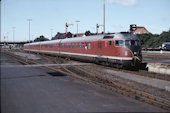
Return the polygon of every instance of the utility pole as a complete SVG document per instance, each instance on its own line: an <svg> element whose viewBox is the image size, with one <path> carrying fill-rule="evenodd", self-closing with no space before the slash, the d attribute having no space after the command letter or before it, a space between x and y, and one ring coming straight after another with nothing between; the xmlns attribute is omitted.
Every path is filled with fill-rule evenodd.
<svg viewBox="0 0 170 113"><path fill-rule="evenodd" d="M4 35L4 50L5 52L6 45L5 41L6 37Z"/></svg>
<svg viewBox="0 0 170 113"><path fill-rule="evenodd" d="M29 23L29 57L30 55L30 21L32 21L32 19L27 19L27 20Z"/></svg>
<svg viewBox="0 0 170 113"><path fill-rule="evenodd" d="M105 0L103 0L103 25L98 25L97 23L96 27L96 31L98 35L98 30L100 26L103 26L103 34L105 34Z"/></svg>
<svg viewBox="0 0 170 113"><path fill-rule="evenodd" d="M77 20L76 22L77 24L77 36L78 34L78 22L81 22Z"/></svg>
<svg viewBox="0 0 170 113"><path fill-rule="evenodd" d="M15 28L17 27L12 27L13 31L13 47L14 47L15 35Z"/></svg>
<svg viewBox="0 0 170 113"><path fill-rule="evenodd" d="M7 46L8 44L8 40L9 42L8 37L9 33L7 31L7 37L6 35L7 41Z"/></svg>
<svg viewBox="0 0 170 113"><path fill-rule="evenodd" d="M103 5L103 34L105 34L105 0L102 2L104 2Z"/></svg>
<svg viewBox="0 0 170 113"><path fill-rule="evenodd" d="M0 31L1 29L1 17L0 19ZM0 43L2 41L1 38L1 31L0 34ZM0 1L0 8L1 10L1 0ZM1 11L0 10L0 15L1 15ZM3 37L2 36L2 38L3 38Z"/></svg>

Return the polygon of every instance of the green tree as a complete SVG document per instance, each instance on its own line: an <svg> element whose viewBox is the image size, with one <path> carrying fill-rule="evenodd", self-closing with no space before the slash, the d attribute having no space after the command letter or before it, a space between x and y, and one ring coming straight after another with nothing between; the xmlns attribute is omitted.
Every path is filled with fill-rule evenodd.
<svg viewBox="0 0 170 113"><path fill-rule="evenodd" d="M72 38L72 35L74 35L70 32L68 32L68 38Z"/></svg>
<svg viewBox="0 0 170 113"><path fill-rule="evenodd" d="M144 34L138 35L139 38L141 42L142 47L145 48L157 48L161 46L162 44L162 43L166 42L170 42L170 29L169 31L165 32L167 31L163 31L160 35L156 34Z"/></svg>
<svg viewBox="0 0 170 113"><path fill-rule="evenodd" d="M49 39L44 37L42 34L39 38L38 36L34 41L35 42L44 41L48 41Z"/></svg>
<svg viewBox="0 0 170 113"><path fill-rule="evenodd" d="M85 35L88 36L92 35L92 34L89 30L85 32Z"/></svg>

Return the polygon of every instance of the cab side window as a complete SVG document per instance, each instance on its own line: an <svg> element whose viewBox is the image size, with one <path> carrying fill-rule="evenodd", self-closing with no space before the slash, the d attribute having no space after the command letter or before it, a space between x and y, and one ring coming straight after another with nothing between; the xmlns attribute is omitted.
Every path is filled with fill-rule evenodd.
<svg viewBox="0 0 170 113"><path fill-rule="evenodd" d="M115 42L115 46L123 46L124 45L124 41L122 40L116 40Z"/></svg>

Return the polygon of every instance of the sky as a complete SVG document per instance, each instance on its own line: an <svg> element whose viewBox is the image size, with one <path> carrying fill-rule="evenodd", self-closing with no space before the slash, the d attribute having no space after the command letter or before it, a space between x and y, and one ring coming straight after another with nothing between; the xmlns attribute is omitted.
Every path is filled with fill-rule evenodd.
<svg viewBox="0 0 170 113"><path fill-rule="evenodd" d="M76 20L80 21L78 24L78 33L84 33L88 30L94 33L96 32L96 24L103 25L103 6L104 0L1 0L1 41L4 41L4 36L6 41L25 41L29 40L29 23L28 19L33 19L30 22L30 38L34 39L42 35L43 35L47 38L51 39L51 35L54 36L58 33L56 32L65 33L65 26L66 22L69 24L75 24L68 27L68 31L73 33L77 33L77 25ZM159 34L165 31L170 30L170 0L105 0L105 29L106 33L109 32L116 32L129 31L129 24L135 24L138 26L143 26L150 32L154 34ZM103 31L102 25L99 29L99 33Z"/></svg>

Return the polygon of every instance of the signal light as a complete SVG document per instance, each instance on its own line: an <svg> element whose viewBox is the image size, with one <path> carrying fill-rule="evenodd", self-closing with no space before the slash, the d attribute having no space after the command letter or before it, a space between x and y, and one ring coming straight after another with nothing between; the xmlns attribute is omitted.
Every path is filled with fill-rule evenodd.
<svg viewBox="0 0 170 113"><path fill-rule="evenodd" d="M99 25L97 23L97 28L99 28Z"/></svg>
<svg viewBox="0 0 170 113"><path fill-rule="evenodd" d="M135 31L137 27L136 24L131 24L130 27L130 32L131 32Z"/></svg>

